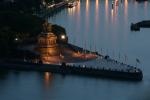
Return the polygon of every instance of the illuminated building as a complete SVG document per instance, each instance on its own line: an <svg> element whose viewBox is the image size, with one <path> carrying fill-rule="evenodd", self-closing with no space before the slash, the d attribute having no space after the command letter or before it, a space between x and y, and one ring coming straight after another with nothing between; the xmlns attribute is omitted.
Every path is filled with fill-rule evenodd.
<svg viewBox="0 0 150 100"><path fill-rule="evenodd" d="M39 52L40 56L39 60L40 58L40 62L41 60L44 64L45 63L50 61L52 56L59 56L60 54L59 45L58 47L57 40L57 36L50 32L46 33L43 33L38 36L38 42L36 50Z"/></svg>

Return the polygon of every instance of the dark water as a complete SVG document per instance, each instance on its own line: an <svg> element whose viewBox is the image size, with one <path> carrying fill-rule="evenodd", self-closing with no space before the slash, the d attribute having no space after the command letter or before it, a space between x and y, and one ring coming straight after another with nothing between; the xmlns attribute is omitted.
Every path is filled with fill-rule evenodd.
<svg viewBox="0 0 150 100"><path fill-rule="evenodd" d="M149 94L150 90L150 58L149 60L150 52L150 29L143 29L139 32L130 32L130 26L131 22L137 22L143 20L150 19L150 2L143 2L139 3L134 0L123 0L119 0L119 5L114 7L113 11L111 7L112 0L81 0L77 7L70 9L65 9L53 17L49 18L49 22L58 24L63 26L66 28L69 38L70 42L85 48L98 51L103 54L108 54L115 59L125 62L124 58L127 55L126 62L132 65L135 65L135 59L138 58L141 63L137 65L142 69L144 74L144 78L142 82L135 82L121 81L105 79L98 79L85 77L71 76L65 76L54 74L49 73L27 72L8 72L0 73L0 100L134 100L132 99L141 100L149 100L150 98ZM121 56L119 60L119 55Z"/></svg>

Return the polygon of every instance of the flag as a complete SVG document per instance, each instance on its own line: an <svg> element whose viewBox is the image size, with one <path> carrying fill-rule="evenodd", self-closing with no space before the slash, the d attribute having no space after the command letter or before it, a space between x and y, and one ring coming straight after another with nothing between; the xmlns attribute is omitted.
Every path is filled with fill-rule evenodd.
<svg viewBox="0 0 150 100"><path fill-rule="evenodd" d="M136 59L136 62L139 63L140 63L140 61L137 57Z"/></svg>

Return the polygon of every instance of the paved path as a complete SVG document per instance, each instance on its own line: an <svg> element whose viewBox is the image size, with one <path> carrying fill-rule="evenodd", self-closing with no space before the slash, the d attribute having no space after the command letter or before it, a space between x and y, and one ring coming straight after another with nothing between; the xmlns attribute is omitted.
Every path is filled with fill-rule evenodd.
<svg viewBox="0 0 150 100"><path fill-rule="evenodd" d="M128 71L133 72L138 71L140 70L132 66L122 63L119 62L115 60L111 59L105 59L104 57L100 57L100 56L96 59L85 62L77 63L74 64L78 66L79 65L84 67L87 66L85 67L90 67L101 68L114 70L123 71Z"/></svg>

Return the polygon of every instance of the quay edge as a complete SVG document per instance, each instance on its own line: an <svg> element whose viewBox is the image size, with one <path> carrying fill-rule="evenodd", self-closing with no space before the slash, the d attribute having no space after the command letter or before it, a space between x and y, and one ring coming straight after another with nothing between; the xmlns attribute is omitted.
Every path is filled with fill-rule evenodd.
<svg viewBox="0 0 150 100"><path fill-rule="evenodd" d="M62 65L45 64L41 64L27 63L0 63L0 69L3 70L8 70L25 71L42 71L46 72L59 73L65 75L69 74L72 75L85 76L94 77L98 78L98 77L102 78L106 78L122 80L137 81L142 81L143 77L143 74L141 70L139 68L137 72L129 72L121 71L106 69L87 68L86 66L86 68L79 66L73 66L67 65L63 63L62 64Z"/></svg>

